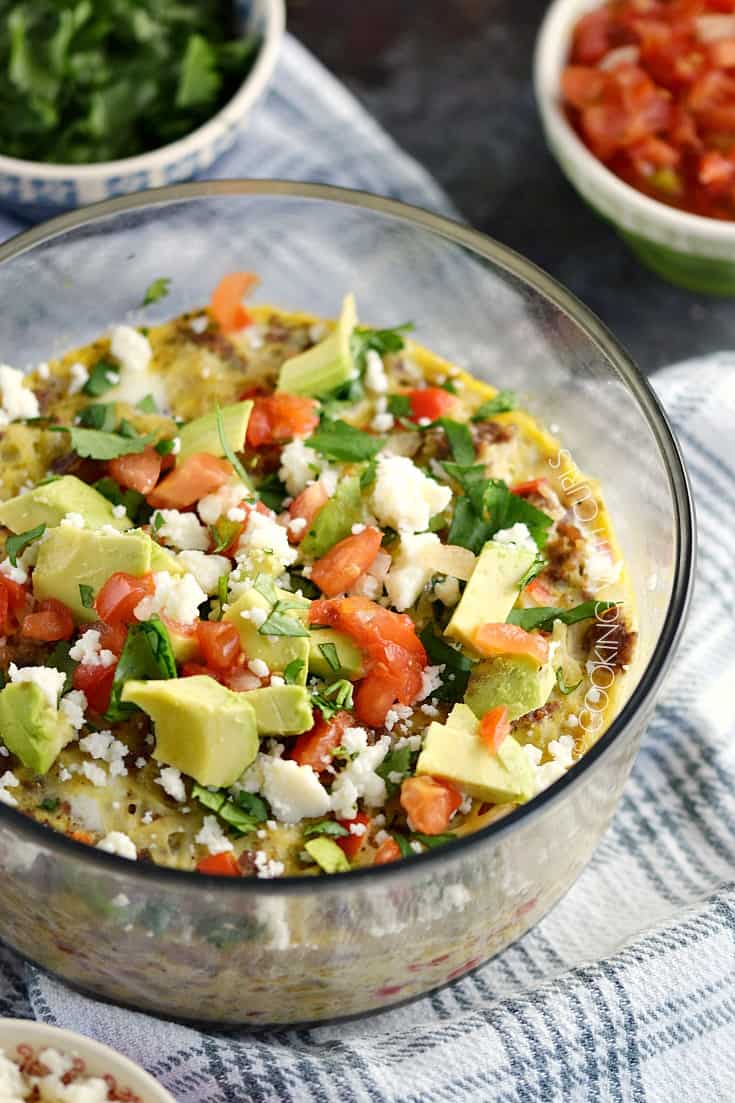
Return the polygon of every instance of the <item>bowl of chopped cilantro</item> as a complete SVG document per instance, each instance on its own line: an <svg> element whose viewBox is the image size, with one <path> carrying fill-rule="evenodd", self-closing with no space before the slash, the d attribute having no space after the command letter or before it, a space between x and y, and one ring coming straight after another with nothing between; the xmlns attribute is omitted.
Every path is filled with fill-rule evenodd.
<svg viewBox="0 0 735 1103"><path fill-rule="evenodd" d="M231 146L272 75L285 22L284 0L80 0L64 6L52 0L38 0L32 5L14 0L0 0L0 67L6 76L0 87L0 205L33 221L109 197L191 178L205 171Z"/></svg>

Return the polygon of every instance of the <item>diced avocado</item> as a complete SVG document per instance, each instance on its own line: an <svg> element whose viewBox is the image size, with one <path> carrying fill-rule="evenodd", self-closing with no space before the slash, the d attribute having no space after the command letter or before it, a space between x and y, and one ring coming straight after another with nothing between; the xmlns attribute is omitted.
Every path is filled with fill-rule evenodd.
<svg viewBox="0 0 735 1103"><path fill-rule="evenodd" d="M186 569L178 560L174 554L151 538L149 537L151 544L151 552L150 569L154 572L166 571L175 576L186 574Z"/></svg>
<svg viewBox="0 0 735 1103"><path fill-rule="evenodd" d="M348 635L332 629L324 628L322 629L312 629L309 641L309 670L311 674L333 681L339 679L355 680L363 676L365 672L362 653ZM329 660L336 656L337 665L335 668Z"/></svg>
<svg viewBox="0 0 735 1103"><path fill-rule="evenodd" d="M230 787L255 759L259 746L255 713L246 693L233 692L206 675L199 675L186 678L150 681L128 681L123 688L121 699L137 705L152 718L155 727L156 745L152 755L159 761L179 769L204 786Z"/></svg>
<svg viewBox="0 0 735 1103"><path fill-rule="evenodd" d="M0 736L9 750L19 758L24 765L38 774L45 774L57 758L63 747L73 739L74 731L65 716L50 705L46 696L39 686L29 681L7 684L0 693Z"/></svg>
<svg viewBox="0 0 735 1103"><path fill-rule="evenodd" d="M531 566L535 557L534 552L514 544L501 544L491 540L485 544L462 596L445 631L446 635L460 641L463 645L473 648L473 637L478 628L487 623L504 623L518 598L520 582Z"/></svg>
<svg viewBox="0 0 735 1103"><path fill-rule="evenodd" d="M222 446L218 429L216 411L213 410L181 427L179 431L180 449L177 455L177 464L193 453L208 453L215 456L224 456L225 452ZM249 419L253 404L250 399L220 408L225 438L232 450L237 453L243 449Z"/></svg>
<svg viewBox="0 0 735 1103"><path fill-rule="evenodd" d="M330 874L350 871L349 862L344 852L335 841L326 837L317 837L306 842L304 848L325 873Z"/></svg>
<svg viewBox="0 0 735 1103"><path fill-rule="evenodd" d="M462 703L455 703L445 722L446 726L454 728L459 728L470 733L476 733L478 729L478 725L477 718L471 708Z"/></svg>
<svg viewBox="0 0 735 1103"><path fill-rule="evenodd" d="M353 525L362 521L363 507L359 476L348 476L338 483L335 493L317 513L301 544L301 550L304 557L318 558L325 554L333 545L350 535Z"/></svg>
<svg viewBox="0 0 735 1103"><path fill-rule="evenodd" d="M509 719L513 720L545 705L555 685L555 673L551 664L547 663L540 667L532 658L524 656L498 656L480 661L473 667L464 697L465 703L479 719L489 709L502 705L507 706Z"/></svg>
<svg viewBox="0 0 735 1103"><path fill-rule="evenodd" d="M249 691L246 698L255 711L258 735L287 736L297 735L311 729L313 722L310 693L303 685L285 685L283 686L269 686Z"/></svg>
<svg viewBox="0 0 735 1103"><path fill-rule="evenodd" d="M477 799L495 804L521 803L531 798L535 791L534 771L530 760L513 736L509 735L503 740L496 754L491 754L479 736L479 722L475 719L472 731L466 723L466 714L462 712L460 723L455 725L432 722L427 731L423 747L417 763L416 772L446 779Z"/></svg>
<svg viewBox="0 0 735 1103"><path fill-rule="evenodd" d="M149 572L151 567L151 540L141 531L118 533L81 529L71 526L62 526L50 530L46 539L39 547L37 563L33 575L33 588L36 599L54 598L66 604L78 622L91 622L98 619L94 608L85 608L81 600L79 584L90 586L95 596L113 573L122 572L139 577Z"/></svg>
<svg viewBox="0 0 735 1103"><path fill-rule="evenodd" d="M20 533L44 524L51 528L59 525L62 519L69 513L76 513L82 516L87 526L92 529L110 525L120 531L131 528L131 522L127 515L121 518L114 516L112 503L95 489L74 476L67 475L35 487L27 493L0 503L0 523L15 533Z"/></svg>
<svg viewBox="0 0 735 1103"><path fill-rule="evenodd" d="M167 621L166 627L176 661L180 664L186 663L195 659L199 653L199 646L196 633L188 634L184 634L176 630L173 622Z"/></svg>
<svg viewBox="0 0 735 1103"><path fill-rule="evenodd" d="M350 339L357 321L355 300L351 293L344 297L340 317L333 331L323 340L307 351L285 361L280 370L277 390L296 394L318 397L326 394L357 377L357 372L350 346Z"/></svg>
<svg viewBox="0 0 735 1103"><path fill-rule="evenodd" d="M297 684L305 685L309 658L309 637L289 636L269 636L260 633L256 622L241 615L255 610L261 610L267 614L270 608L267 600L257 589L253 588L244 593L231 604L222 619L234 624L239 632L242 651L250 659L262 659L272 673L283 672L290 662L298 660L304 663L296 680ZM297 596L276 587L277 598L299 603ZM304 621L310 602L303 598ZM289 615L296 617L297 609L289 610Z"/></svg>

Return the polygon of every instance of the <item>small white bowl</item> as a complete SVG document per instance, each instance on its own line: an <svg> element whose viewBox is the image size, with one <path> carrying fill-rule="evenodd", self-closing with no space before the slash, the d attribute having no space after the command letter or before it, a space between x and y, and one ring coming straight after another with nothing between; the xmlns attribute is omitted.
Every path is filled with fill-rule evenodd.
<svg viewBox="0 0 735 1103"><path fill-rule="evenodd" d="M253 33L259 35L261 44L253 66L236 94L204 124L177 141L135 157L83 165L42 163L0 155L0 206L30 220L39 221L67 210L116 196L185 180L205 172L234 142L255 103L262 95L273 72L285 26L285 0L236 0L235 6L242 35Z"/></svg>
<svg viewBox="0 0 735 1103"><path fill-rule="evenodd" d="M31 1020L0 1018L0 1047L8 1058L15 1059L18 1045L30 1045L36 1052L50 1047L65 1055L79 1057L85 1062L86 1070L91 1076L101 1076L108 1074L114 1077L120 1089L125 1088L139 1096L143 1103L177 1103L164 1088L139 1066L113 1049L79 1034Z"/></svg>
<svg viewBox="0 0 735 1103"><path fill-rule="evenodd" d="M555 0L548 8L537 38L534 62L534 80L535 94L547 142L566 176L582 197L604 218L612 223L641 261L669 281L700 292L735 296L735 223L687 213L650 198L621 180L589 151L569 123L561 106L560 88L561 74L568 59L573 29L581 15L602 5L603 0Z"/></svg>

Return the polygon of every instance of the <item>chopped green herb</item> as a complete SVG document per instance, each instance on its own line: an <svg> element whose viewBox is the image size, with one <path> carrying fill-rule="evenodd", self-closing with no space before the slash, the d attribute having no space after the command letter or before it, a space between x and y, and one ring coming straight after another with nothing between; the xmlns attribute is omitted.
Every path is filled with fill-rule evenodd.
<svg viewBox="0 0 735 1103"><path fill-rule="evenodd" d="M535 629L552 629L554 621L558 620L567 625L571 625L587 619L591 619L622 603L613 601L600 601L590 600L568 609L553 607L540 607L524 609L512 609L507 618L507 623L516 625L528 631Z"/></svg>
<svg viewBox="0 0 735 1103"><path fill-rule="evenodd" d="M415 832L411 835L411 839L419 842L427 848L432 848L444 845L456 838L455 834L450 832L434 835L427 835Z"/></svg>
<svg viewBox="0 0 735 1103"><path fill-rule="evenodd" d="M115 363L101 358L90 370L89 377L82 388L82 393L90 397L100 397L119 383L119 367Z"/></svg>
<svg viewBox="0 0 735 1103"><path fill-rule="evenodd" d="M60 802L58 797L45 797L40 803L39 808L50 813L56 811Z"/></svg>
<svg viewBox="0 0 735 1103"><path fill-rule="evenodd" d="M323 820L318 822L307 825L304 829L303 834L304 838L309 838L319 836L343 837L349 835L349 830L335 820Z"/></svg>
<svg viewBox="0 0 735 1103"><path fill-rule="evenodd" d="M542 556L537 554L527 571L519 581L518 586L519 592L524 590L547 566L547 560Z"/></svg>
<svg viewBox="0 0 735 1103"><path fill-rule="evenodd" d="M408 418L411 413L411 405L409 396L401 394L392 394L388 396L387 403L388 411L396 418Z"/></svg>
<svg viewBox="0 0 735 1103"><path fill-rule="evenodd" d="M229 798L226 790L212 791L195 783L192 787L192 798L196 799L203 807L219 816L236 835L243 835L253 831L268 819L268 808L264 800L255 794L240 791L235 798Z"/></svg>
<svg viewBox="0 0 735 1103"><path fill-rule="evenodd" d="M92 587L88 585L79 583L79 589L80 599L83 607L88 609L93 607L95 598L94 595L94 591Z"/></svg>
<svg viewBox="0 0 735 1103"><path fill-rule="evenodd" d="M390 774L400 774L405 777L412 773L412 761L413 755L409 746L405 745L398 749L390 751L381 764L376 768L376 772L385 782L389 798L398 790L399 786L395 781L390 781Z"/></svg>
<svg viewBox="0 0 735 1103"><path fill-rule="evenodd" d="M567 685L564 680L564 673L562 667L558 667L555 672L556 676L556 683L559 690L565 696L570 694L576 690L582 684L583 678L573 685Z"/></svg>
<svg viewBox="0 0 735 1103"><path fill-rule="evenodd" d="M487 540L500 530L508 528L517 523L525 523L539 548L545 545L552 520L548 515L511 491L502 479L486 479L484 467L480 465L464 465L446 460L443 465L448 474L458 482L464 493L456 500L454 514L448 542L467 547L477 554Z"/></svg>
<svg viewBox="0 0 735 1103"><path fill-rule="evenodd" d="M492 398L483 403L472 416L471 421L476 422L485 420L496 414L506 412L513 410L517 407L517 397L513 391L509 390L501 390Z"/></svg>
<svg viewBox="0 0 735 1103"><path fill-rule="evenodd" d="M215 412L216 422L220 445L224 455L231 464L236 473L240 479L246 486L250 485L249 478L244 468L232 448L226 434L222 412L218 403L215 408Z"/></svg>
<svg viewBox="0 0 735 1103"><path fill-rule="evenodd" d="M148 394L136 404L136 408L141 412L145 414L157 414L158 412L155 400L152 394Z"/></svg>
<svg viewBox="0 0 735 1103"><path fill-rule="evenodd" d="M441 427L446 435L452 454L454 462L465 466L474 464L476 459L475 448L471 433L467 425L447 417L442 417L432 424Z"/></svg>
<svg viewBox="0 0 735 1103"><path fill-rule="evenodd" d="M65 674L65 682L61 692L66 694L72 687L72 675L79 663L70 658L69 652L72 645L66 641L59 641L55 646L50 654L45 660L45 664L56 669Z"/></svg>
<svg viewBox="0 0 735 1103"><path fill-rule="evenodd" d="M355 428L342 420L329 420L325 419L316 432L305 443L330 461L343 462L358 462L371 460L383 446L385 440Z"/></svg>
<svg viewBox="0 0 735 1103"><path fill-rule="evenodd" d="M212 552L217 554L229 547L239 534L241 530L241 523L230 521L227 518L223 517L218 520L216 524L209 526L210 535L214 544Z"/></svg>
<svg viewBox="0 0 735 1103"><path fill-rule="evenodd" d="M146 290L141 304L143 307L154 303L166 297L169 293L171 281L171 277L160 277L151 282ZM153 411L143 411L146 412L155 412L155 407Z"/></svg>
<svg viewBox="0 0 735 1103"><path fill-rule="evenodd" d="M327 663L333 671L338 671L341 665L335 643L329 642L319 645L319 650Z"/></svg>
<svg viewBox="0 0 735 1103"><path fill-rule="evenodd" d="M442 674L442 684L431 694L435 699L453 702L463 699L473 662L461 652L436 635L432 625L428 624L419 635L432 665L443 665L445 669Z"/></svg>
<svg viewBox="0 0 735 1103"><path fill-rule="evenodd" d="M286 489L276 473L272 473L260 482L257 487L257 492L260 499L266 506L276 512L280 512L283 507L283 502L287 495Z"/></svg>
<svg viewBox="0 0 735 1103"><path fill-rule="evenodd" d="M283 674L285 682L290 685L297 684L305 665L304 661L300 659L293 659L288 663L284 669Z"/></svg>
<svg viewBox="0 0 735 1103"><path fill-rule="evenodd" d="M375 459L371 459L366 465L360 475L359 485L361 490L366 490L374 484L377 476L377 464Z"/></svg>
<svg viewBox="0 0 735 1103"><path fill-rule="evenodd" d="M17 566L17 556L23 552L28 546L44 534L47 526L43 523L33 528L21 533L9 536L6 540L5 547L6 554L14 567Z"/></svg>
<svg viewBox="0 0 735 1103"><path fill-rule="evenodd" d="M228 591L229 573L224 573L218 578L217 591L217 596L220 606L220 620L225 603L227 603Z"/></svg>
<svg viewBox="0 0 735 1103"><path fill-rule="evenodd" d="M344 709L349 710L353 708L353 685L345 679L341 679L330 684L312 687L311 692L313 707L320 710L325 720L331 719L338 712Z"/></svg>
<svg viewBox="0 0 735 1103"><path fill-rule="evenodd" d="M172 453L175 446L175 438L164 438L159 440L154 447L157 453L162 456L168 455Z"/></svg>
<svg viewBox="0 0 735 1103"><path fill-rule="evenodd" d="M315 599L319 597L321 592L311 580L293 571L289 571L288 576L291 590L294 592L301 591L304 598L311 599Z"/></svg>
<svg viewBox="0 0 735 1103"><path fill-rule="evenodd" d="M401 858L410 857L413 853L408 839L400 833L395 832L391 835L398 846L401 853Z"/></svg>
<svg viewBox="0 0 735 1103"><path fill-rule="evenodd" d="M154 532L157 533L165 523L165 520L161 512L156 511L153 515L151 521L151 526Z"/></svg>
<svg viewBox="0 0 735 1103"><path fill-rule="evenodd" d="M127 419L122 418L120 421L117 428L117 432L119 435L129 439L134 439L138 437L138 432L135 426Z"/></svg>
<svg viewBox="0 0 735 1103"><path fill-rule="evenodd" d="M69 433L71 438L71 448L81 457L102 460L108 460L123 455L141 453L153 439L153 435L128 438L114 433L74 427L50 426L51 431Z"/></svg>
<svg viewBox="0 0 735 1103"><path fill-rule="evenodd" d="M299 620L288 614L293 610L297 609L303 611L303 604L300 602L283 599L277 601L272 607L268 617L258 629L258 633L265 636L304 637L309 637L309 629Z"/></svg>
<svg viewBox="0 0 735 1103"><path fill-rule="evenodd" d="M195 783L192 787L191 795L193 799L198 800L200 804L208 810L218 813L227 799L226 793L221 790L212 791Z"/></svg>
<svg viewBox="0 0 735 1103"><path fill-rule="evenodd" d="M116 412L114 403L92 403L81 410L78 416L79 425L86 428L109 432L114 430L116 422Z"/></svg>
<svg viewBox="0 0 735 1103"><path fill-rule="evenodd" d="M104 716L107 721L115 722L136 711L136 706L120 701L123 687L127 681L134 679L167 679L177 677L177 667L169 634L161 619L156 616L148 620L129 627L123 649L116 667L108 709Z"/></svg>
<svg viewBox="0 0 735 1103"><path fill-rule="evenodd" d="M369 350L377 352L381 357L393 353L399 352L405 347L404 334L409 332L414 328L410 322L393 328L377 330L366 327L355 327L350 339L350 348L354 360L360 370L364 368L366 355Z"/></svg>
<svg viewBox="0 0 735 1103"><path fill-rule="evenodd" d="M123 491L117 483L110 477L104 477L93 484L95 489L115 505L123 505L130 520L140 526L147 523L151 514L151 509L147 504L144 497L140 492L129 489Z"/></svg>
<svg viewBox="0 0 735 1103"><path fill-rule="evenodd" d="M457 394L457 387L453 379L447 377L443 382L439 383L439 386L446 391L451 394Z"/></svg>

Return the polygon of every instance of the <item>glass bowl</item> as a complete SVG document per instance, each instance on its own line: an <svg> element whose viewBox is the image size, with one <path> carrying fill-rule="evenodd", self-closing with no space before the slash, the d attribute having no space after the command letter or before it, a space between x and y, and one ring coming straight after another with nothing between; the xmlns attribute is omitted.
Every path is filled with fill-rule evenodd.
<svg viewBox="0 0 735 1103"><path fill-rule="evenodd" d="M0 246L0 359L16 365L35 363L96 336L115 321L144 321L137 309L145 288L160 275L173 277L169 297L144 312L147 325L204 302L220 275L235 268L260 272L259 300L334 317L345 290L355 290L362 320L378 327L414 320L417 339L485 379L520 392L524 404L558 432L582 471L601 477L637 598L641 635L624 702L614 723L578 765L533 801L479 833L395 864L325 878L221 879L128 862L53 833L0 804L0 938L33 961L89 993L141 1009L190 1020L261 1025L326 1020L386 1008L458 978L524 934L562 896L581 872L613 814L683 626L692 577L694 524L687 479L675 439L654 393L619 345L579 302L531 263L469 228L396 202L324 186L262 181L226 181L180 185L110 201L59 218Z"/></svg>

